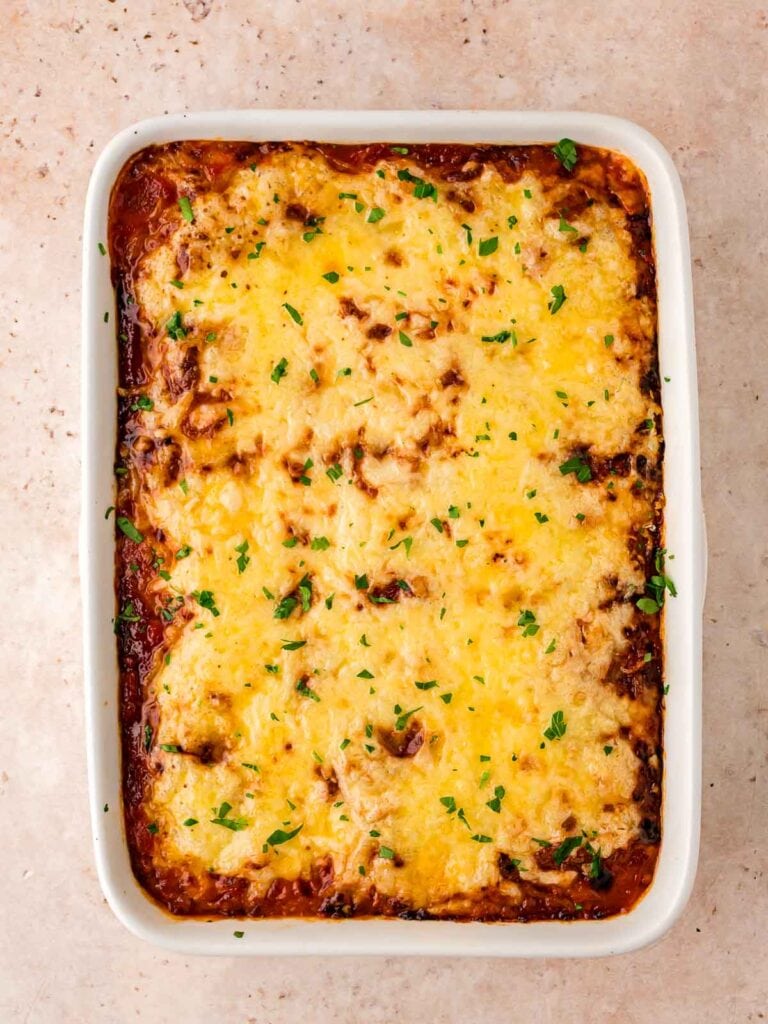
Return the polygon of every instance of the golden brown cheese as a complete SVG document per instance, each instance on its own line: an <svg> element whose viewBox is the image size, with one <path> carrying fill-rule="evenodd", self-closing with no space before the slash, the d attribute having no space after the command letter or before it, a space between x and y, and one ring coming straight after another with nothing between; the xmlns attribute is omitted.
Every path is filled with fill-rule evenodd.
<svg viewBox="0 0 768 1024"><path fill-rule="evenodd" d="M580 148L574 167L544 147L355 147L184 143L141 152L123 171L111 200L111 249L121 308L121 405L118 450L118 631L122 678L126 811L134 868L147 889L177 913L272 914L384 914L501 919L601 916L630 908L651 879L659 835L661 685L659 621L665 581L661 548L661 423L656 366L656 313L647 201L639 173L618 155Z"/></svg>

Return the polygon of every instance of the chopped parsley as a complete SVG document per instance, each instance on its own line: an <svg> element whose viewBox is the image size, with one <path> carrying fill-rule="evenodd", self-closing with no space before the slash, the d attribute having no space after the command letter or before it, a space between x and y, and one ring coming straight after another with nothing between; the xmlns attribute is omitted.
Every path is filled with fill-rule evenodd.
<svg viewBox="0 0 768 1024"><path fill-rule="evenodd" d="M664 561L667 550L662 548L657 550L655 557L656 574L652 575L645 585L646 590L650 596L643 596L635 603L639 610L647 614L655 614L659 612L664 603L666 590L673 597L677 597L677 591L674 582L664 573Z"/></svg>
<svg viewBox="0 0 768 1024"><path fill-rule="evenodd" d="M194 223L194 215L190 200L187 196L181 196L178 200L178 205L180 209L183 219L189 223Z"/></svg>
<svg viewBox="0 0 768 1024"><path fill-rule="evenodd" d="M413 715L423 708L423 706L419 706L409 711L403 711L399 704L394 706L394 713L398 716L395 725L395 730L399 732L404 731L408 721Z"/></svg>
<svg viewBox="0 0 768 1024"><path fill-rule="evenodd" d="M124 516L118 516L116 520L117 525L124 535L136 543L140 543L144 540L144 536L136 527L131 520Z"/></svg>
<svg viewBox="0 0 768 1024"><path fill-rule="evenodd" d="M248 827L248 820L242 817L234 818L229 818L229 813L232 808L229 803L223 802L218 809L214 809L214 817L211 821L211 823L219 825L233 831L242 831Z"/></svg>
<svg viewBox="0 0 768 1024"><path fill-rule="evenodd" d="M494 788L494 797L485 804L489 809L498 814L501 810L501 803L505 795L505 791L504 787L499 785Z"/></svg>
<svg viewBox="0 0 768 1024"><path fill-rule="evenodd" d="M181 312L177 310L169 319L166 324L166 331L169 337L177 341L183 339L187 336L187 331L183 324Z"/></svg>
<svg viewBox="0 0 768 1024"><path fill-rule="evenodd" d="M273 613L273 618L281 620L287 619L298 605L298 599L291 595L287 595L278 602Z"/></svg>
<svg viewBox="0 0 768 1024"><path fill-rule="evenodd" d="M270 375L271 379L274 383L279 384L280 380L287 375L288 361L284 356L274 367Z"/></svg>
<svg viewBox="0 0 768 1024"><path fill-rule="evenodd" d="M292 306L287 302L282 304L283 307L288 313L292 319L296 324L301 326L304 322L302 317L300 313Z"/></svg>
<svg viewBox="0 0 768 1024"><path fill-rule="evenodd" d="M323 274L322 277L331 284L336 284L339 280L339 274L334 271L330 271L330 272Z"/></svg>
<svg viewBox="0 0 768 1024"><path fill-rule="evenodd" d="M555 850L553 856L555 863L559 866L567 859L574 850L581 846L583 839L582 835L567 837Z"/></svg>
<svg viewBox="0 0 768 1024"><path fill-rule="evenodd" d="M397 172L397 176L399 180L406 181L414 184L414 188L413 193L414 197L421 199L426 198L430 198L436 202L438 193L436 186L413 174L406 169L402 169Z"/></svg>
<svg viewBox="0 0 768 1024"><path fill-rule="evenodd" d="M578 161L578 153L575 143L570 139L566 137L561 139L552 149L554 155L562 165L566 171L571 171Z"/></svg>
<svg viewBox="0 0 768 1024"><path fill-rule="evenodd" d="M217 618L220 614L220 612L216 606L213 592L209 590L203 590L201 591L195 591L191 594L197 601L200 606L211 611L212 615Z"/></svg>
<svg viewBox="0 0 768 1024"><path fill-rule="evenodd" d="M502 344L509 340L512 337L514 337L514 332L507 330L500 330L497 334L493 335L482 336L481 341L488 343L497 343Z"/></svg>
<svg viewBox="0 0 768 1024"><path fill-rule="evenodd" d="M296 828L290 831L285 831L281 829L276 830L267 838L265 846L273 847L284 844L299 834L303 827L303 823Z"/></svg>
<svg viewBox="0 0 768 1024"><path fill-rule="evenodd" d="M564 714L562 710L558 710L553 713L551 717L551 721L549 727L544 730L544 736L551 741L562 738L565 734L567 730L567 724L564 719Z"/></svg>
<svg viewBox="0 0 768 1024"><path fill-rule="evenodd" d="M235 551L238 552L237 564L238 570L238 574L242 574L251 560L247 553L249 549L249 544L247 540L244 540L241 544L235 547Z"/></svg>
<svg viewBox="0 0 768 1024"><path fill-rule="evenodd" d="M295 641L285 640L281 640L281 650L294 651L301 648L307 644L307 640L299 640Z"/></svg>
<svg viewBox="0 0 768 1024"><path fill-rule="evenodd" d="M138 395L130 407L132 411L151 411L154 407L154 401L149 396L143 395Z"/></svg>
<svg viewBox="0 0 768 1024"><path fill-rule="evenodd" d="M140 621L140 616L136 614L133 602L128 602L122 610L116 617L115 622L116 626L118 622L136 622Z"/></svg>
<svg viewBox="0 0 768 1024"><path fill-rule="evenodd" d="M302 611L306 613L310 610L312 591L312 582L309 576L305 574L300 581L297 587L302 608Z"/></svg>
<svg viewBox="0 0 768 1024"><path fill-rule="evenodd" d="M390 550L395 550L401 545L403 546L406 552L406 557L409 557L411 549L413 543L413 539L410 535L400 539L396 544L390 546Z"/></svg>
<svg viewBox="0 0 768 1024"><path fill-rule="evenodd" d="M592 476L589 464L580 456L575 456L558 466L562 475L574 474L580 483L585 483L591 480Z"/></svg>
<svg viewBox="0 0 768 1024"><path fill-rule="evenodd" d="M530 610L521 610L517 624L521 629L523 637L531 637L536 635L540 628L536 621L535 614Z"/></svg>
<svg viewBox="0 0 768 1024"><path fill-rule="evenodd" d="M492 254L498 250L498 237L494 236L489 238L481 240L479 243L478 250L479 256L484 257Z"/></svg>
<svg viewBox="0 0 768 1024"><path fill-rule="evenodd" d="M314 690L312 690L304 679L299 679L296 684L295 688L299 695L315 702L319 703L321 698L319 696Z"/></svg>
<svg viewBox="0 0 768 1024"><path fill-rule="evenodd" d="M553 299L548 303L547 307L552 315L558 312L565 302L567 298L564 287L563 285L555 285L550 289Z"/></svg>

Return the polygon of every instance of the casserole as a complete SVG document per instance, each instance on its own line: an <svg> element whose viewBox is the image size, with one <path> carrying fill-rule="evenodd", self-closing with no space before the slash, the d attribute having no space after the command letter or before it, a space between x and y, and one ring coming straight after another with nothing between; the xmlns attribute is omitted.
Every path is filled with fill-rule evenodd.
<svg viewBox="0 0 768 1024"><path fill-rule="evenodd" d="M504 955L593 954L631 948L657 935L681 905L692 879L697 830L699 625L701 594L701 530L696 461L692 334L684 226L675 177L662 150L640 130L619 122L582 115L367 115L366 131L354 128L354 115L242 114L214 116L147 123L111 143L94 172L86 217L86 274L84 295L87 337L84 410L86 447L83 558L87 631L86 658L88 678L99 677L100 692L90 683L89 724L92 782L98 770L102 786L113 783L107 798L101 785L92 796L100 877L112 906L134 930L175 947L209 952L351 950L359 948L357 933L370 936L369 952L400 951L498 953ZM435 921L365 921L250 920L234 933L231 921L171 920L137 890L129 874L116 885L117 859L128 872L119 814L102 811L106 804L119 808L119 756L116 744L111 762L104 758L115 738L104 727L117 708L110 615L101 623L96 609L112 611L111 590L111 526L104 526L104 509L110 505L114 443L113 414L94 402L95 390L115 391L114 347L106 345L114 328L104 325L104 313L111 308L106 260L100 266L98 242L105 236L106 192L126 158L149 143L177 138L286 139L316 138L325 141L468 141L529 143L560 138L566 134L580 143L622 151L641 169L648 180L656 229L661 373L666 379L663 394L665 433L666 547L675 554L674 574L679 596L667 604L665 661L668 692L665 731L664 835L655 879L647 895L627 915L598 922L530 923L523 926ZM669 348L670 333L689 339L686 347ZM693 451L680 442L684 434Z"/></svg>

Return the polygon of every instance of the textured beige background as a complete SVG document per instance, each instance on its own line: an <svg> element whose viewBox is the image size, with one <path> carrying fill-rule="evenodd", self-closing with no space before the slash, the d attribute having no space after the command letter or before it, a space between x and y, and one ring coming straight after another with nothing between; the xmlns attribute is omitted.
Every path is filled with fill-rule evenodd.
<svg viewBox="0 0 768 1024"><path fill-rule="evenodd" d="M0 7L0 446L3 470L0 497L2 700L0 718L0 1021L5 1022L282 1022L504 1021L720 1024L768 1019L767 762L768 739L767 452L768 5L730 0L563 2L556 0L385 0L371 4L339 0L1 0ZM703 851L694 897L679 925L656 948L608 962L332 960L197 960L164 955L130 937L108 911L95 881L86 809L77 556L79 445L79 251L83 197L94 156L113 133L136 119L164 111L269 106L576 108L622 114L648 127L670 149L684 180L691 218L702 413L704 491L710 538L709 596L705 616L705 729Z"/></svg>

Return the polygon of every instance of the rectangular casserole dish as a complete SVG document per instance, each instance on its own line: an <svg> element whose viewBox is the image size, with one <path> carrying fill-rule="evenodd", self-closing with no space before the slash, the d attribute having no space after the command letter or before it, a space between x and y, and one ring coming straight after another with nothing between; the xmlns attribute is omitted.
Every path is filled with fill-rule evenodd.
<svg viewBox="0 0 768 1024"><path fill-rule="evenodd" d="M635 949L661 935L681 911L693 880L698 839L700 771L700 620L703 595L704 545L698 474L698 433L688 244L682 193L670 158L653 138L629 123L597 115L469 112L393 113L282 112L278 111L169 116L140 124L116 137L102 154L93 173L87 201L84 240L83 534L81 550L85 617L87 724L92 816L98 869L104 892L118 917L134 932L173 950L204 953L401 953L496 955L599 955ZM104 520L104 510L113 503L114 483L116 355L112 312L106 324L103 311L115 310L108 262L98 250L106 236L108 195L118 173L129 156L148 145L182 139L281 140L315 139L328 142L553 142L562 137L626 154L646 176L651 198L658 280L659 349L665 436L666 546L675 557L674 574L679 596L666 604L665 645L667 696L664 730L663 838L653 885L630 913L601 921L541 922L522 924L458 923L445 921L248 919L236 933L231 919L210 921L173 918L153 903L133 880L120 813L121 770L118 725L118 678L113 635L113 526Z"/></svg>

